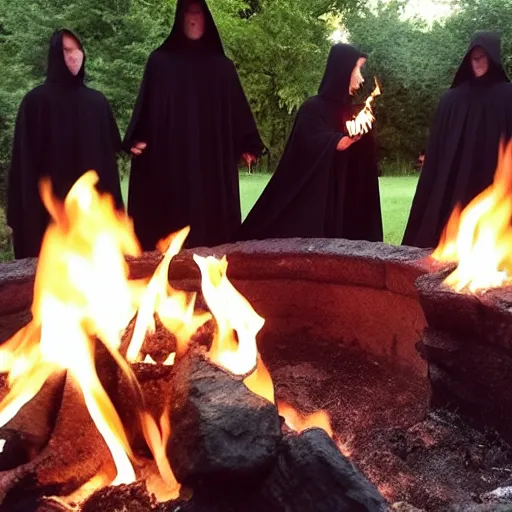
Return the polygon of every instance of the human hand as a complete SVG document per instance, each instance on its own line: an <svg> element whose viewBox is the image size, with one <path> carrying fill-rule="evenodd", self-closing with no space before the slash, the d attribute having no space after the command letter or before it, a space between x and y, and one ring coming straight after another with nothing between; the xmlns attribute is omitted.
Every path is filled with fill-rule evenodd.
<svg viewBox="0 0 512 512"><path fill-rule="evenodd" d="M356 142L362 138L362 134L358 134L353 137L345 136L339 141L337 148L338 151L343 151L349 148L352 144Z"/></svg>
<svg viewBox="0 0 512 512"><path fill-rule="evenodd" d="M248 153L243 153L242 156L246 163L249 168L252 166L252 163L257 161L257 157L252 154Z"/></svg>
<svg viewBox="0 0 512 512"><path fill-rule="evenodd" d="M136 156L137 156L141 155L144 150L146 149L147 145L145 142L136 142L132 148L131 149L131 153Z"/></svg>
<svg viewBox="0 0 512 512"><path fill-rule="evenodd" d="M252 170L252 164L256 162L257 162L257 157L252 154L248 153L244 153L243 152L242 157L246 163L246 164L248 168L250 174Z"/></svg>

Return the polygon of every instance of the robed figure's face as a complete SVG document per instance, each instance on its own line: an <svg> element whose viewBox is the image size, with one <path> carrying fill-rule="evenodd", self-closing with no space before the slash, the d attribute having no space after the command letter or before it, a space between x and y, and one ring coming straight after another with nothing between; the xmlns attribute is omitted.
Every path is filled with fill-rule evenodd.
<svg viewBox="0 0 512 512"><path fill-rule="evenodd" d="M484 49L480 47L475 47L471 53L471 64L473 72L476 78L479 78L483 76L488 72L489 68L489 59Z"/></svg>
<svg viewBox="0 0 512 512"><path fill-rule="evenodd" d="M366 62L366 58L362 57L358 59L358 60L352 72L350 79L349 92L352 96L361 86L364 82L364 78L362 75L362 68Z"/></svg>
<svg viewBox="0 0 512 512"><path fill-rule="evenodd" d="M184 19L184 32L187 38L193 40L197 40L201 39L204 34L205 28L205 20L204 13L199 3L191 1L188 5L185 12Z"/></svg>
<svg viewBox="0 0 512 512"><path fill-rule="evenodd" d="M73 76L77 76L81 69L83 64L84 58L84 54L78 42L75 38L68 34L64 34L63 37L62 42L64 58L66 65Z"/></svg>

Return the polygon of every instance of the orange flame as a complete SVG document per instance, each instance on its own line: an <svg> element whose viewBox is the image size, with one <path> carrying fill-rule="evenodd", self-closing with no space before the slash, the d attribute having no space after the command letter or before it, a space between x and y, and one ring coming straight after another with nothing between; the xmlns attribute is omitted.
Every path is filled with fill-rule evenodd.
<svg viewBox="0 0 512 512"><path fill-rule="evenodd" d="M299 433L311 428L322 428L332 439L333 435L333 431L331 425L330 418L327 412L322 410L316 412L308 415L300 413L289 404L279 401L277 405L279 413L285 420L286 425L293 430Z"/></svg>
<svg viewBox="0 0 512 512"><path fill-rule="evenodd" d="M512 141L506 146L500 145L498 163L493 184L481 193L462 210L458 206L453 212L442 235L440 243L432 255L439 262L458 262L457 268L444 282L459 292L466 290L473 293L482 290L498 287L510 281L512 270Z"/></svg>
<svg viewBox="0 0 512 512"><path fill-rule="evenodd" d="M194 254L194 260L200 269L202 277L202 289L205 300L212 313L217 325L217 329L209 355L211 361L237 375L244 375L249 374L244 380L245 385L254 393L274 402L274 389L270 375L258 353L256 337L264 324L264 319L257 314L244 296L232 285L227 276L227 261L225 257L220 260L213 257L204 258Z"/></svg>
<svg viewBox="0 0 512 512"><path fill-rule="evenodd" d="M213 257L204 258L194 254L194 260L200 269L202 277L202 289L205 300L216 321L217 329L209 355L212 361L228 370L235 375L244 375L254 370L257 364L258 352L256 342L256 336L263 326L264 320L254 310L247 300L233 286L227 278L227 259L218 260ZM234 336L236 331L238 339Z"/></svg>
<svg viewBox="0 0 512 512"><path fill-rule="evenodd" d="M146 412L142 413L141 418L141 422L143 426L144 434L163 480L169 489L173 489L177 490L180 487L173 473L168 459L166 453L166 449L171 433L171 428L170 417L168 408L166 408L162 414L159 426L150 414Z"/></svg>
<svg viewBox="0 0 512 512"><path fill-rule="evenodd" d="M196 295L174 290L168 282L168 274L171 261L180 251L191 228L187 227L160 242L159 247L165 250L164 257L151 278L142 297L132 338L127 353L127 360L132 361L140 360L142 347L146 334L155 332L154 314L158 316L166 329L174 334L177 340L179 356L183 353L191 337L197 329L212 317L208 314L197 314L194 310Z"/></svg>
<svg viewBox="0 0 512 512"><path fill-rule="evenodd" d="M117 469L117 476L114 483L130 483L136 478L129 458L132 453L120 419L99 379L95 368L93 339L97 338L104 344L134 386L137 382L129 367L118 352L123 330L133 316L136 308L134 291L129 280L125 255L138 255L140 251L130 222L126 217L116 214L111 197L101 195L96 191L97 175L91 171L85 174L76 182L63 203L54 198L48 181L43 181L41 187L43 200L53 220L45 235L37 267L32 309L33 320L0 348L0 371L8 373L10 391L0 404L0 425L4 425L29 401L38 393L49 376L55 372L67 370L76 378L91 416L109 448Z"/></svg>
<svg viewBox="0 0 512 512"><path fill-rule="evenodd" d="M273 382L269 372L260 356L258 354L256 370L253 372L244 379L244 383L248 389L255 394L267 399L270 403L275 403L275 395Z"/></svg>
<svg viewBox="0 0 512 512"><path fill-rule="evenodd" d="M372 108L372 103L375 97L381 94L381 90L376 78L374 78L375 82L375 88L365 102L365 105L361 111L353 119L346 122L346 128L350 137L366 134L372 127L375 119Z"/></svg>

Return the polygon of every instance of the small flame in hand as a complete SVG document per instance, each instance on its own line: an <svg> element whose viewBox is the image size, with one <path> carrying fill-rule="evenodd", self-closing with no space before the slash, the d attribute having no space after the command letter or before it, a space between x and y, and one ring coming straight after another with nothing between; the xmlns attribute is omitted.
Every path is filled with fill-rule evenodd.
<svg viewBox="0 0 512 512"><path fill-rule="evenodd" d="M366 100L363 108L355 118L346 122L346 128L350 137L366 134L371 129L375 119L372 108L372 103L375 97L381 94L381 90L376 78L375 79L375 88L371 94Z"/></svg>

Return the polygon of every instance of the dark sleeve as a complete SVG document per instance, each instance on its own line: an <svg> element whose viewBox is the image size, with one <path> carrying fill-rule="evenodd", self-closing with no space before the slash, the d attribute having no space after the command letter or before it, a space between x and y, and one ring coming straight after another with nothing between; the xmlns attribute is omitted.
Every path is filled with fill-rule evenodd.
<svg viewBox="0 0 512 512"><path fill-rule="evenodd" d="M305 153L313 155L330 150L336 150L338 143L346 134L333 128L323 116L321 112L312 105L307 104L303 106L302 110L299 114L297 121L297 127L299 135L303 142Z"/></svg>
<svg viewBox="0 0 512 512"><path fill-rule="evenodd" d="M16 121L12 148L11 163L8 178L7 224L15 231L20 228L23 217L23 196L29 193L39 179L38 163L40 163L41 153L41 143L38 131L39 120L37 99L27 95L21 102ZM39 129L44 128L39 125Z"/></svg>
<svg viewBox="0 0 512 512"><path fill-rule="evenodd" d="M147 120L149 113L149 94L151 81L154 73L153 70L155 67L155 53L148 58L136 101L132 114L122 145L123 150L130 153L131 148L135 142L147 142Z"/></svg>
<svg viewBox="0 0 512 512"><path fill-rule="evenodd" d="M235 147L239 157L244 153L249 153L259 157L263 151L265 147L262 141L252 112L235 67L233 63L229 60L227 73L229 78L234 117L234 131L236 138Z"/></svg>

